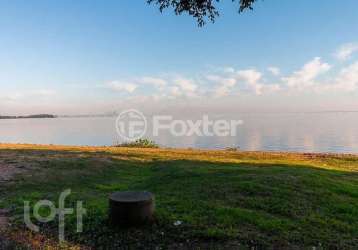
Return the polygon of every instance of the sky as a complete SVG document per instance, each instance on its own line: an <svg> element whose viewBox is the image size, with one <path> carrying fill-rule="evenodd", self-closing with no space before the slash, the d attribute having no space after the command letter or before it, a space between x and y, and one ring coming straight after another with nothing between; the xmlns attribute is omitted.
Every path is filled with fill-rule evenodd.
<svg viewBox="0 0 358 250"><path fill-rule="evenodd" d="M341 110L358 110L358 17L356 13L358 5L357 0L299 1L282 1L266 0L255 3L254 10L237 14L238 5L229 1L216 4L221 14L214 24L210 23L200 28L192 17L186 15L176 16L170 8L161 14L155 5L148 5L145 0L103 0L39 0L35 1L19 0L0 0L0 115L48 113L61 115L72 114L98 114L134 108L156 112L167 110L221 112L307 112Z"/></svg>

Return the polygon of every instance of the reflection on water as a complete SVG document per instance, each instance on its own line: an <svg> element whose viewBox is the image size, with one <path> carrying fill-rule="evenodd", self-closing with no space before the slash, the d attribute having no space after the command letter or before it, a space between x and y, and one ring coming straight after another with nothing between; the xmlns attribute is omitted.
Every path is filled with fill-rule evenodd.
<svg viewBox="0 0 358 250"><path fill-rule="evenodd" d="M166 147L219 148L238 146L244 150L262 150L314 152L343 152L358 153L358 113L312 113L290 114L239 114L216 117L212 116L211 119L228 119L243 120L244 124L239 127L237 137L179 137L171 136L169 132L161 133L158 137L154 137L149 133L145 136ZM0 120L0 142L74 145L111 145L119 140L115 129L115 117L111 118L67 118L43 119ZM202 117L182 117L186 119L196 120Z"/></svg>

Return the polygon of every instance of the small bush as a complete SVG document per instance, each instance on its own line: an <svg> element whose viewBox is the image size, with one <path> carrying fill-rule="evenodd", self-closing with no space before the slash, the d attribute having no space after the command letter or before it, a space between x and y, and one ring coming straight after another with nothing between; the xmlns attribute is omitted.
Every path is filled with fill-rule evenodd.
<svg viewBox="0 0 358 250"><path fill-rule="evenodd" d="M130 142L126 142L114 145L116 146L114 147L127 147L144 148L159 148L159 145L153 141L148 139L137 139L137 140Z"/></svg>
<svg viewBox="0 0 358 250"><path fill-rule="evenodd" d="M240 149L240 147L228 147L224 149L227 151L239 151Z"/></svg>

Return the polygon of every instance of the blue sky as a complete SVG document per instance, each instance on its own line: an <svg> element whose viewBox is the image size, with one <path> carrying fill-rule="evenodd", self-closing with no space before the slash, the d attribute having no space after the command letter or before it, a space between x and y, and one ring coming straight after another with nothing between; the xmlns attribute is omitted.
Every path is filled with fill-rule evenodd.
<svg viewBox="0 0 358 250"><path fill-rule="evenodd" d="M103 1L87 0L69 1L40 0L34 1L0 0L0 114L49 112L62 114L73 113L108 112L121 107L135 105L156 108L166 104L174 106L185 105L230 108L237 107L237 110L274 111L352 110L358 108L358 64L356 64L358 47L357 18L356 12L358 2L354 0L341 1L337 0L323 1L279 1L269 0L256 2L253 10L237 15L237 4L226 1L218 5L222 14L214 24L209 23L200 29L191 17L174 15L170 9L161 14L155 6L148 6L144 0Z"/></svg>

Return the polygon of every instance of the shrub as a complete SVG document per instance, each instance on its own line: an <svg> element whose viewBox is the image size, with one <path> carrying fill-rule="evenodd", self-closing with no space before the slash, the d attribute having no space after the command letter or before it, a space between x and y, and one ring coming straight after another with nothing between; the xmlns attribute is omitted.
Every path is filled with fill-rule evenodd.
<svg viewBox="0 0 358 250"><path fill-rule="evenodd" d="M114 145L116 147L127 147L144 148L159 148L159 145L153 141L148 139L137 139L137 140L130 142L126 142Z"/></svg>
<svg viewBox="0 0 358 250"><path fill-rule="evenodd" d="M239 151L240 149L240 147L228 147L224 149L227 151Z"/></svg>

